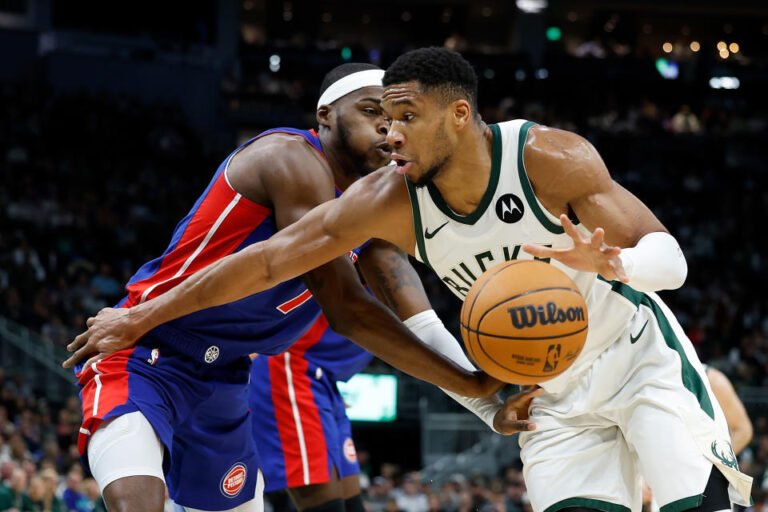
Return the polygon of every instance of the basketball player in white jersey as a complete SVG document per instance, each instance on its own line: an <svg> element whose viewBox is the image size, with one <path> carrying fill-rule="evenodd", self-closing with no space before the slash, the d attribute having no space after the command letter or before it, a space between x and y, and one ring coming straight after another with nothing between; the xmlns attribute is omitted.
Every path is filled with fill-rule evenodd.
<svg viewBox="0 0 768 512"><path fill-rule="evenodd" d="M537 427L520 435L527 488L535 512L567 510L637 511L641 504L640 474L650 483L664 512L726 510L734 502L747 503L752 479L739 472L724 417L691 344L675 318L654 292L681 287L687 274L686 261L675 239L641 201L613 180L595 149L579 135L518 120L488 126L477 115L476 98L477 79L470 64L455 52L435 47L406 52L385 72L382 106L391 120L388 137L396 164L378 171L352 185L339 199L323 204L269 240L222 259L169 292L129 311L103 310L71 345L75 360L124 348L155 325L203 308L234 301L316 267L373 237L385 239L429 265L457 297L463 298L473 281L484 271L508 259L546 258L576 281L589 309L589 334L579 359L563 374L541 384L545 392L533 401L529 416ZM485 421L502 407L493 398L469 403ZM457 349L455 340L431 340L432 345L447 352Z"/></svg>

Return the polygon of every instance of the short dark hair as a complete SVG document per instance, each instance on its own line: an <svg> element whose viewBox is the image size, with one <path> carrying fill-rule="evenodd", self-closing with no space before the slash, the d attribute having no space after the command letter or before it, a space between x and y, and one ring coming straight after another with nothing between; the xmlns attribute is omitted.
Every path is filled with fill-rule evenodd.
<svg viewBox="0 0 768 512"><path fill-rule="evenodd" d="M325 75L320 88L318 96L319 97L333 84L337 81L347 76L357 72L369 70L376 70L381 68L375 65L367 63L345 63L334 68Z"/></svg>
<svg viewBox="0 0 768 512"><path fill-rule="evenodd" d="M383 80L383 86L412 81L416 81L423 85L427 90L436 90L441 94L443 101L448 102L458 99L467 99L476 113L477 109L477 93L478 81L477 76L471 64L455 51L439 47L428 47L410 51L398 57L386 71Z"/></svg>

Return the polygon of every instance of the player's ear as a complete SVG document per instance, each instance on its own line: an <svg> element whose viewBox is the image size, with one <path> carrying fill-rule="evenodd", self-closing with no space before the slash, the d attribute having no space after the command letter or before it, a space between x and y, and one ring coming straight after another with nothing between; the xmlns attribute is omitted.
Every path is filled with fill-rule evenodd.
<svg viewBox="0 0 768 512"><path fill-rule="evenodd" d="M328 128L331 126L330 119L332 108L327 105L322 105L317 109L316 114L316 118L318 125Z"/></svg>
<svg viewBox="0 0 768 512"><path fill-rule="evenodd" d="M462 99L453 102L453 119L457 129L460 129L469 124L472 118L472 109L470 104L466 100Z"/></svg>

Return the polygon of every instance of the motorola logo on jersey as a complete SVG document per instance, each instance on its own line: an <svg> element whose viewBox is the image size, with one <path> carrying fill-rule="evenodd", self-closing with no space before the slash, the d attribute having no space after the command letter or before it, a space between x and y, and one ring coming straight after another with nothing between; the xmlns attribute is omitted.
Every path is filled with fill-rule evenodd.
<svg viewBox="0 0 768 512"><path fill-rule="evenodd" d="M220 487L223 494L229 498L235 498L242 490L246 482L247 470L243 463L237 463L223 476Z"/></svg>
<svg viewBox="0 0 768 512"><path fill-rule="evenodd" d="M496 213L499 219L506 223L512 224L518 222L523 217L524 211L524 204L520 198L513 194L506 194L498 198L496 205Z"/></svg>

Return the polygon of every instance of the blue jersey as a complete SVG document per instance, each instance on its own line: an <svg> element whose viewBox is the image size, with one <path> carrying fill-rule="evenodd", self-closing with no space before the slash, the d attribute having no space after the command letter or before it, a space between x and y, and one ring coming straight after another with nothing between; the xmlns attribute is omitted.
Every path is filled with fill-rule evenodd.
<svg viewBox="0 0 768 512"><path fill-rule="evenodd" d="M189 212L176 227L170 244L163 255L144 264L129 281L126 287L128 294L120 303L120 307L131 307L168 291L199 270L224 257L270 237L277 231L274 213L271 208L252 202L234 190L227 180L227 169L233 157L255 140L274 133L286 133L300 136L322 156L323 150L315 132L288 128L276 128L263 133L239 147L222 162L208 186ZM269 289L232 303L202 310L166 323L150 331L147 336L166 343L195 360L224 364L249 353L276 354L284 351L307 330L320 314L320 309L300 278L294 278Z"/></svg>

